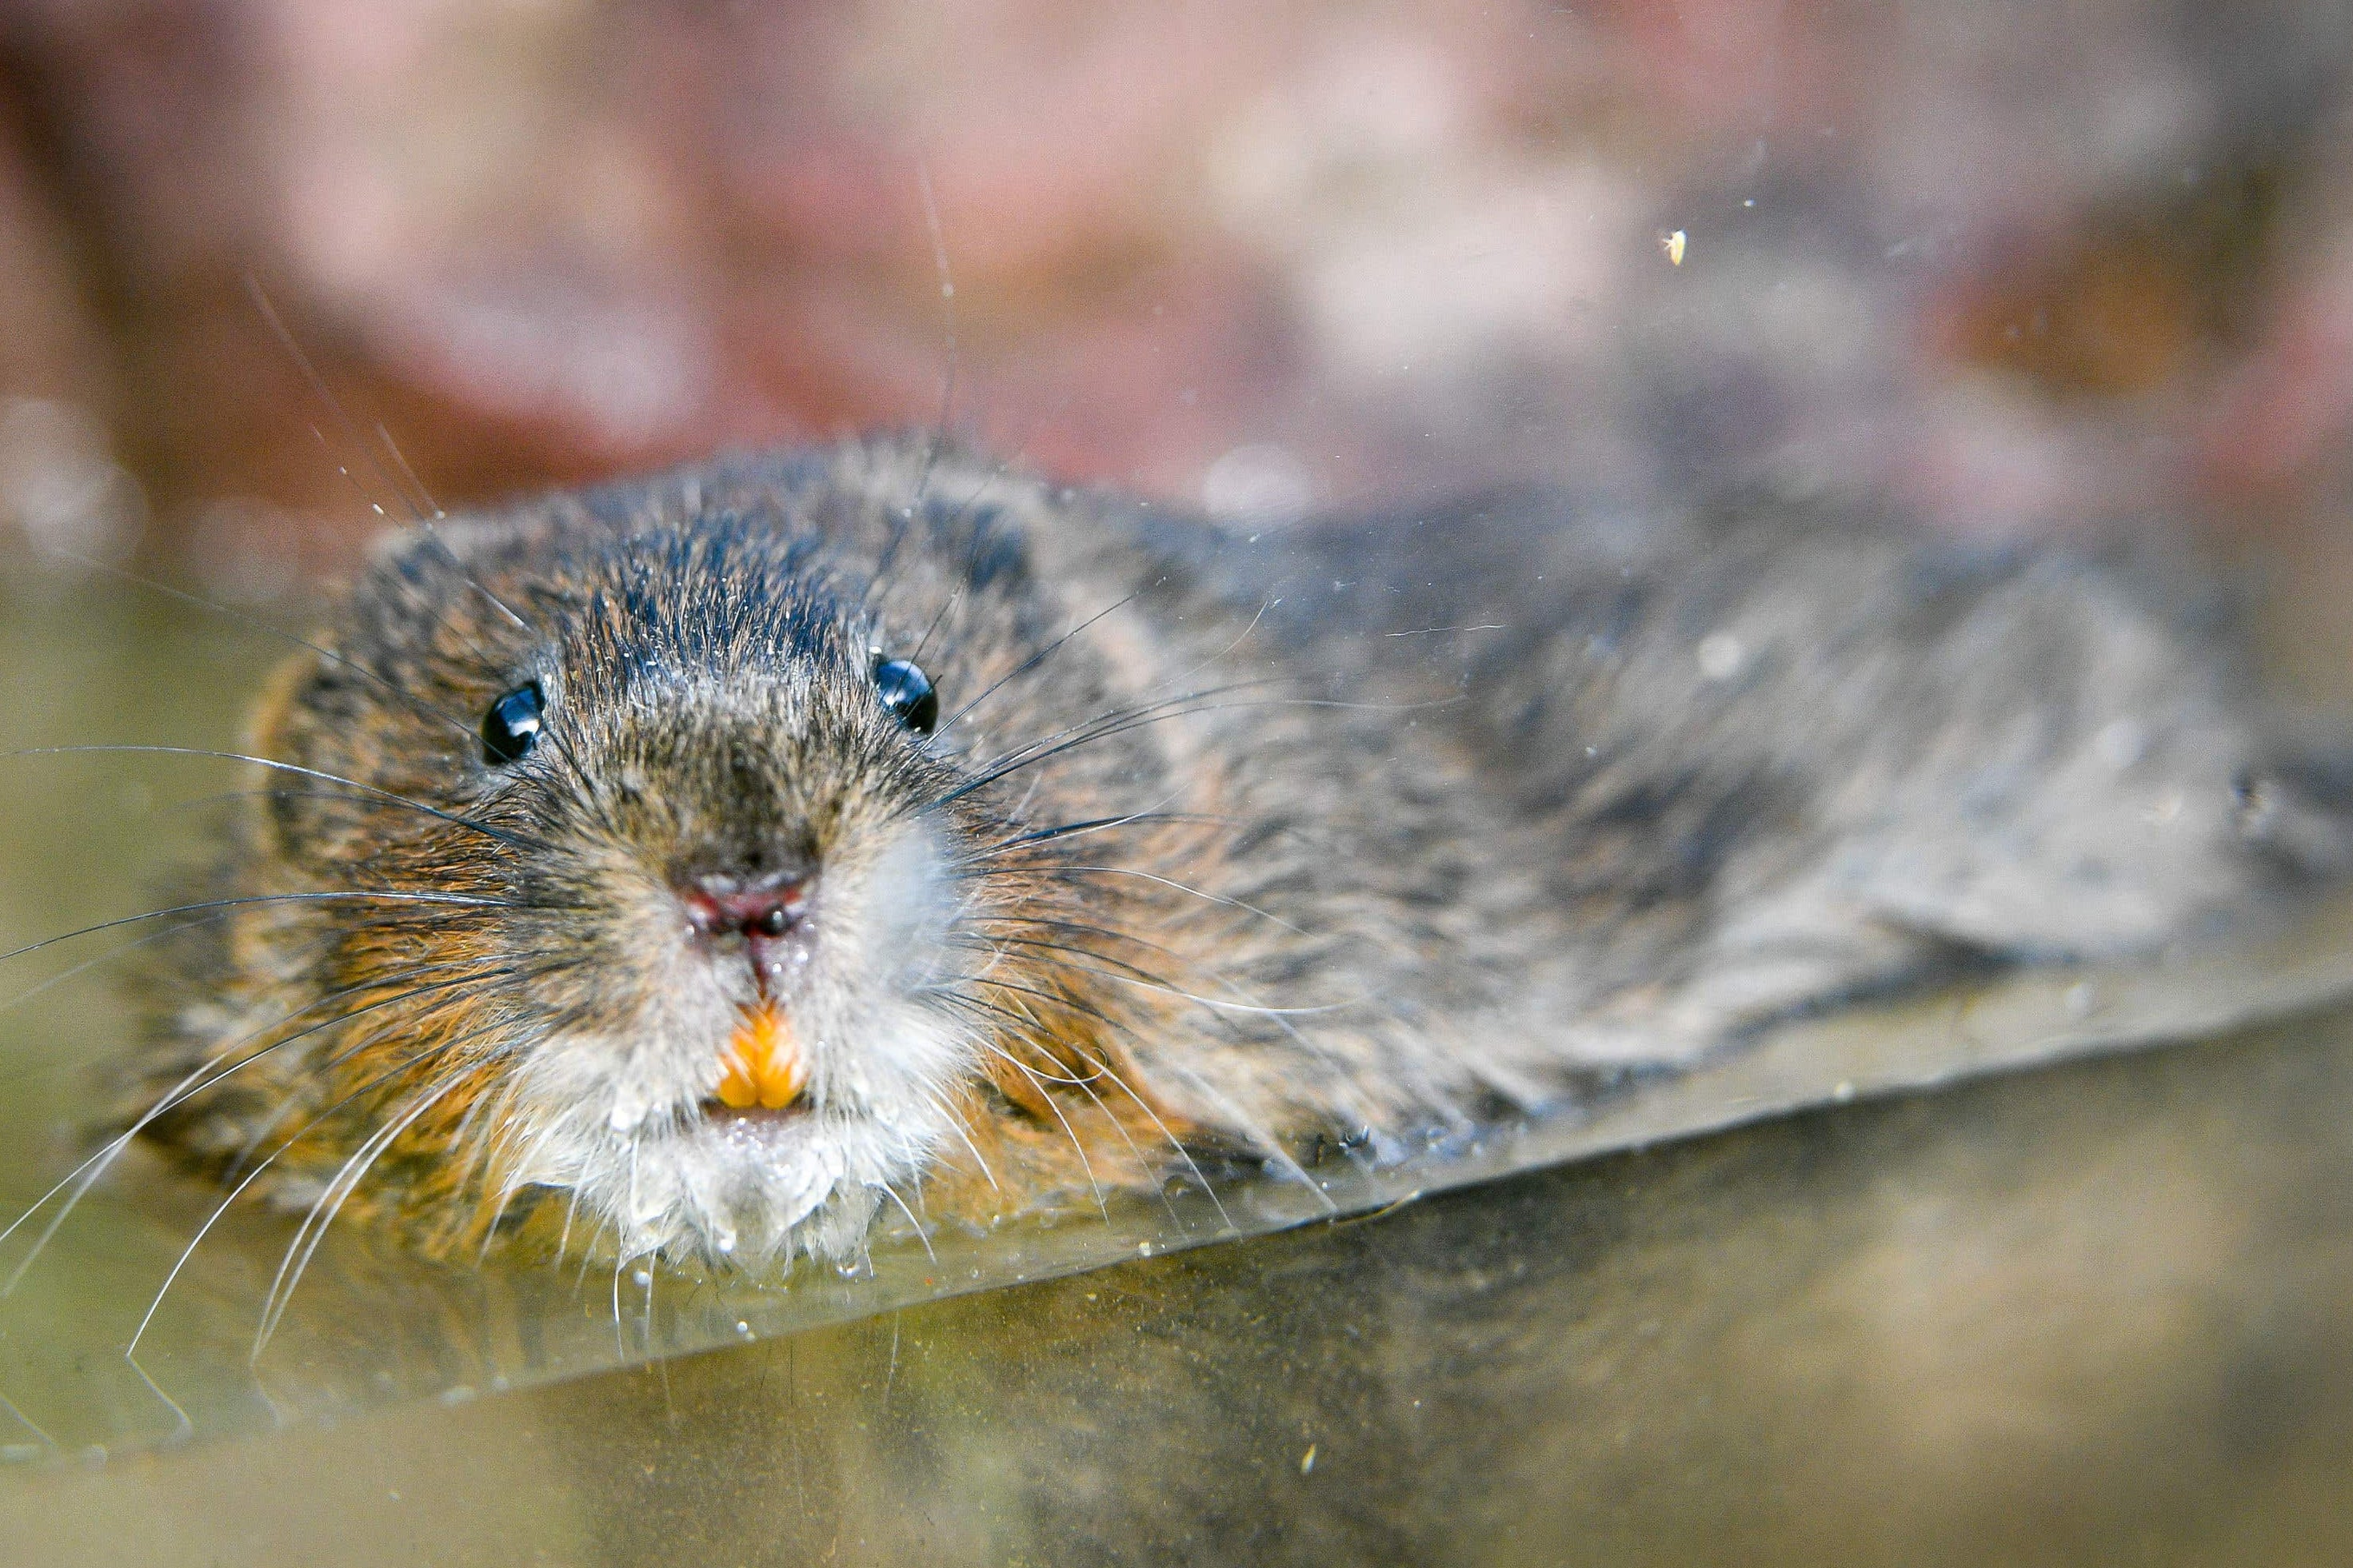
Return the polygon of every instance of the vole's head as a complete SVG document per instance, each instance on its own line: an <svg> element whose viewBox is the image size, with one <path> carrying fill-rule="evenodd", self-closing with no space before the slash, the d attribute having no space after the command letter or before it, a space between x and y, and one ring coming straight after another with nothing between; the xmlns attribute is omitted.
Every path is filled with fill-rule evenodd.
<svg viewBox="0 0 2353 1568"><path fill-rule="evenodd" d="M1112 732L1037 765L997 771L1102 725L1129 702L1117 665L1039 578L1016 520L960 492L920 495L906 473L813 469L670 480L399 540L360 581L264 712L258 745L279 762L242 835L256 892L301 895L246 922L228 985L250 1014L278 1009L279 1061L255 1069L233 1131L274 1113L287 1166L320 1179L360 1153L393 1205L457 1236L554 1206L631 1253L769 1258L787 1250L849 1254L877 1205L942 1168L994 1181L991 1161L1042 1126L1116 1150L1121 1127L1155 1121L1119 1071L1121 889L1060 871L1076 825L1138 811L1167 794L1152 735Z"/></svg>

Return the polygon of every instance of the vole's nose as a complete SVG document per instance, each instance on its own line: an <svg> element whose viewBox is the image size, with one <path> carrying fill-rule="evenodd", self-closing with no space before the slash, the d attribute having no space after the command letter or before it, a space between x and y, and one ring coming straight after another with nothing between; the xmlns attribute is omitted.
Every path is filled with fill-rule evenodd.
<svg viewBox="0 0 2353 1568"><path fill-rule="evenodd" d="M783 937L798 926L806 916L815 879L812 869L797 866L749 877L712 870L690 871L677 878L677 891L694 932L704 937L740 935L755 942Z"/></svg>

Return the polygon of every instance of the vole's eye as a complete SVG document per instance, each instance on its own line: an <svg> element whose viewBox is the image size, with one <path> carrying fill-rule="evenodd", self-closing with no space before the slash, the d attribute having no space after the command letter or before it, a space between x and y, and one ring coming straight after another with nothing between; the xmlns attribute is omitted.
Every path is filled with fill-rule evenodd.
<svg viewBox="0 0 2353 1568"><path fill-rule="evenodd" d="M534 681L501 696L491 707L480 728L485 762L494 767L516 763L531 750L541 730L543 698L540 685Z"/></svg>
<svg viewBox="0 0 2353 1568"><path fill-rule="evenodd" d="M915 665L906 659L877 659L873 678L884 703L910 731L923 734L931 733L938 719L939 702L932 680Z"/></svg>

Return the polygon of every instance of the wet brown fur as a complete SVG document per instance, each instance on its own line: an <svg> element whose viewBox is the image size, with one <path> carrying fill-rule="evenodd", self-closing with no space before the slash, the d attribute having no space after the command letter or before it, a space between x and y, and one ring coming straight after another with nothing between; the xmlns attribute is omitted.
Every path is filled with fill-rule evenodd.
<svg viewBox="0 0 2353 1568"><path fill-rule="evenodd" d="M1725 1047L1761 1022L1976 961L2142 951L2204 931L2340 859L2338 818L2278 758L2221 646L2133 574L2065 557L1922 550L1870 523L1770 515L1630 522L1541 495L1248 538L903 441L708 467L396 539L259 706L253 751L345 782L260 769L222 858L217 897L352 896L248 906L190 936L129 1113L187 1163L299 1211L313 1207L368 1138L408 1113L341 1210L454 1257L505 1234L586 1244L563 1189L512 1184L536 1131L514 1074L543 1039L646 1002L635 946L660 876L680 856L807 845L828 867L913 815L941 825L965 900L936 959L936 1005L986 1039L975 1070L941 1089L960 1129L900 1191L932 1219L987 1216L1154 1184L1210 1155L1285 1160L1333 1140L1381 1154ZM530 676L550 683L547 739L512 775L485 767L473 731L491 701ZM869 647L918 658L939 685L943 730L930 741L899 732L861 682ZM482 903L376 901L377 890ZM1069 741L997 779L990 767Z"/></svg>

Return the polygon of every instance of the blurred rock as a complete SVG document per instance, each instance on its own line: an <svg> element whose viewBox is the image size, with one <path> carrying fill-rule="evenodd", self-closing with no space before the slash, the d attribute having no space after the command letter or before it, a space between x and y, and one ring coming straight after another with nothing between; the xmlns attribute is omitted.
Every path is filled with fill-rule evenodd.
<svg viewBox="0 0 2353 1568"><path fill-rule="evenodd" d="M1957 528L2050 529L2194 498L2280 505L2353 423L2353 304L2341 146L2353 15L2316 0L2220 9L2147 0L2022 10L1985 1L1817 12L1751 0L1381 8L954 0L842 9L556 0L410 0L357 8L324 1L19 0L0 23L1 88L21 107L17 157L0 148L0 385L87 408L154 502L159 540L219 539L225 515L305 531L289 559L331 559L415 486L447 502L754 443L938 421L1055 470L1234 507L1237 453L1286 453L1286 494L1348 502L1515 476L1567 478L1631 495L1749 482L1899 493ZM256 280L349 417L326 406L252 299Z"/></svg>

